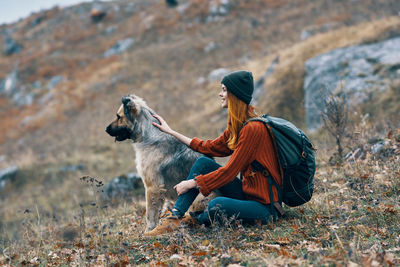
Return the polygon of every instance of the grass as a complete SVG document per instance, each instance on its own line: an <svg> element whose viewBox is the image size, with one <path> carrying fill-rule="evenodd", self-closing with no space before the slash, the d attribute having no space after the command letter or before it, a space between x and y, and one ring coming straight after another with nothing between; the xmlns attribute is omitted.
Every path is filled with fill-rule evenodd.
<svg viewBox="0 0 400 267"><path fill-rule="evenodd" d="M29 188L37 192L15 191L15 195L6 198L1 210L1 219L2 254L0 264L49 266L72 265L113 265L117 266L136 265L186 266L199 265L215 266L237 264L242 266L327 265L375 264L389 266L400 264L399 234L400 230L400 163L400 129L384 137L391 152L381 157L368 154L365 159L333 166L328 163L328 153L323 149L318 151L318 167L315 179L315 191L312 200L305 205L295 208L287 208L284 218L268 225L243 225L233 218L226 218L221 222L216 222L209 228L183 226L173 234L150 238L143 237L145 207L142 195L112 204L99 201L103 181L87 178L78 178L82 173L61 174L55 166L43 166L47 174L39 183L47 185L41 189L28 181L23 188ZM25 198L24 205L15 201L16 195ZM63 188L75 189L64 193ZM26 175L33 172L26 169ZM366 132L363 138L368 139Z"/></svg>
<svg viewBox="0 0 400 267"><path fill-rule="evenodd" d="M145 208L142 195L111 203L101 203L96 185L79 180L83 175L92 175L106 183L114 176L135 170L131 147L126 142L114 144L104 132L105 127L114 117L122 95L133 92L141 96L176 129L190 136L216 137L226 125L226 114L221 112L217 102L218 83L195 85L199 76L205 77L215 68L250 69L256 78L261 77L272 60L279 54L281 60L265 85L266 92L259 100L259 110L289 119L301 126L304 116L301 103L305 60L334 48L386 39L399 34L398 2L365 0L362 5L348 1L233 1L230 13L216 22L205 23L209 8L204 1L194 0L186 12L180 15L173 9L166 8L160 1L137 1L137 11L124 13L128 1L120 1L119 15L112 7L105 22L92 25L85 11L90 12L90 4L84 4L80 16L73 7L67 11L55 8L46 12L46 19L33 29L29 25L38 14L9 27L16 27L13 37L26 45L20 54L8 57L0 56L0 78L10 73L18 60L21 81L27 84L40 80L45 90L47 78L62 74L66 79L55 88L54 100L45 106L17 107L0 96L0 151L7 156L0 164L0 168L16 164L22 169L14 183L10 183L0 196L0 265L116 265L222 265L237 264L245 266L274 265L390 265L399 264L399 154L381 158L368 157L355 163L333 166L328 163L334 149L330 137L322 131L312 137L319 146L315 194L311 202L299 208L288 208L284 219L265 226L244 226L228 218L222 225L215 224L210 228L183 228L174 235L148 239L143 237ZM347 150L366 145L368 138L388 139L386 135L377 134L398 127L398 110L399 82L395 80L385 94L376 94L371 105L359 108L354 120L367 113L376 123L354 124L353 130L362 138L355 139L353 134L347 137ZM135 42L131 49L122 55L103 59L103 52L118 40L134 36ZM300 43L300 34L303 29L316 27L334 21L336 30L313 36ZM82 171L68 173L60 171L60 167L69 164L84 164L87 168ZM117 25L117 31L107 37L104 33L106 27ZM207 54L203 49L213 40L217 48ZM20 123L29 115L35 117L24 127Z"/></svg>

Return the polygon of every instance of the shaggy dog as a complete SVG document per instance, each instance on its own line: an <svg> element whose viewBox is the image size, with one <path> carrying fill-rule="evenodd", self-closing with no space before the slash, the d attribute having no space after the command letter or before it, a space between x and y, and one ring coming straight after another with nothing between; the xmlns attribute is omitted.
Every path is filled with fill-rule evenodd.
<svg viewBox="0 0 400 267"><path fill-rule="evenodd" d="M116 116L117 118L106 128L106 132L118 141L129 139L133 140L133 145L136 155L136 167L138 172L142 178L145 188L146 200L146 232L151 230L158 225L159 216L161 212L166 198L169 199L176 199L177 195L173 188L173 186L186 179L193 164L202 154L198 153L194 151L174 137L160 130L152 124L154 122L159 123L157 119L153 117L154 111L147 106L143 99L132 94L122 98L122 104L118 110Z"/></svg>

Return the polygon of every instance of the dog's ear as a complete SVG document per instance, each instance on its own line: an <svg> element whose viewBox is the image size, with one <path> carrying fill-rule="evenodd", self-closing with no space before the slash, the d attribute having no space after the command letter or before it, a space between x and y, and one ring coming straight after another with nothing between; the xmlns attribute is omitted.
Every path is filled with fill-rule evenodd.
<svg viewBox="0 0 400 267"><path fill-rule="evenodd" d="M130 96L123 96L121 100L124 107L124 112L125 114L130 113L136 114L138 111L138 109L136 105L132 100Z"/></svg>
<svg viewBox="0 0 400 267"><path fill-rule="evenodd" d="M131 102L131 100L129 96L124 96L124 98L123 96L121 100L124 106L125 105L126 105Z"/></svg>

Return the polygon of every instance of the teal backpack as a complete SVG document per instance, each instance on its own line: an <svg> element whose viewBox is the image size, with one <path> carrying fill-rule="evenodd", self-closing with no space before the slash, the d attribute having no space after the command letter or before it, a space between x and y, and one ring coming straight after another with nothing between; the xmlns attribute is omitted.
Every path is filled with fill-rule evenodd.
<svg viewBox="0 0 400 267"><path fill-rule="evenodd" d="M251 121L260 121L264 123L270 136L273 141L280 165L280 170L283 181L282 187L273 179L268 170L256 161L251 163L254 172L262 172L264 176L268 178L271 202L282 215L283 211L280 205L282 202L291 207L295 207L303 204L307 202L311 199L314 187L313 180L316 168L315 161L315 151L308 137L299 129L290 122L283 119L270 116L266 114L259 117L250 119L245 124ZM275 186L278 192L279 202L274 204L272 190L272 186ZM276 215L275 209L272 215Z"/></svg>

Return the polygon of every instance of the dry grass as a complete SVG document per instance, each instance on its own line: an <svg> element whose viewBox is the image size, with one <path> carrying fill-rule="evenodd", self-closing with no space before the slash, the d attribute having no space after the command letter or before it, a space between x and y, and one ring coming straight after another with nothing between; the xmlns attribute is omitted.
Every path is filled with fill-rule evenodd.
<svg viewBox="0 0 400 267"><path fill-rule="evenodd" d="M98 181L79 180L79 173L66 175L58 172L51 166L42 166L49 170L41 185L30 187L34 193L15 193L26 197L24 206L12 197L5 202L8 207L1 210L2 239L4 244L0 264L21 265L27 264L52 266L67 265L163 265L205 265L210 266L236 264L247 266L272 265L276 266L295 265L383 265L390 266L400 264L399 235L400 231L399 202L400 179L392 179L400 176L400 130L385 140L397 147L397 152L386 158L379 159L369 155L363 160L338 166L330 166L325 155L318 153L319 162L315 182L316 191L311 202L298 208L287 208L287 213L283 219L265 226L255 225L244 225L230 217L212 225L209 229L184 227L171 235L152 238L144 238L144 203L141 199L128 200L117 205L99 202L99 194L102 187ZM56 188L76 188L76 191L48 190Z"/></svg>
<svg viewBox="0 0 400 267"><path fill-rule="evenodd" d="M299 209L290 209L285 219L268 226L241 226L227 220L223 226L214 225L211 229L184 229L168 238L146 239L142 236L144 207L141 198L106 206L97 203L95 186L78 181L80 176L90 174L106 182L115 175L135 170L132 149L127 143L116 144L104 132L105 127L114 117L122 95L133 92L141 96L176 129L190 136L215 137L225 127L226 117L217 104L218 83L195 85L199 76L205 77L215 68L248 69L259 79L278 53L281 61L265 85L266 93L260 100L260 111L283 116L301 125L304 115L301 102L305 59L337 47L383 39L398 33L400 23L398 17L390 17L398 5L397 1L363 1L363 5L349 1L233 1L230 13L216 22L204 23L209 11L205 1L195 0L183 15L163 6L161 1L137 1L137 12L123 13L129 1L122 1L119 15L111 8L109 17L102 23L92 25L89 18L57 9L48 12L46 20L33 29L29 26L34 17L20 23L14 37L19 41L29 43L20 54L8 57L0 56L0 78L13 70L15 61L19 62L20 78L25 84L40 80L45 87L47 79L54 75L63 75L66 79L56 88L54 102L44 107L36 105L18 110L1 98L0 149L7 157L2 166L17 164L22 168L16 181L2 191L0 213L0 264L25 265L118 265L134 264L151 265L225 265L236 263L250 266L296 264L300 265L361 264L399 264L398 239L399 186L397 177L399 172L398 157L376 160L372 158L356 164L334 167L327 165L332 149L331 141L323 131L315 138L320 149L316 193L312 202ZM388 95L378 95L373 109L360 108L359 114L390 114L390 122L396 122L398 82L394 81ZM317 35L299 43L301 29L334 21L343 27L332 32ZM102 54L117 41L129 37L135 37L135 43L126 53L105 59ZM62 173L59 167L67 164L84 164L88 169L75 173ZM20 128L20 123L27 115L41 114L27 126ZM104 32L108 26L118 25L118 30L107 37ZM218 46L208 54L203 50L212 40ZM52 26L55 19L62 22ZM390 107L386 113L382 107ZM355 144L348 143L348 149ZM169 258L176 253L176 259Z"/></svg>

